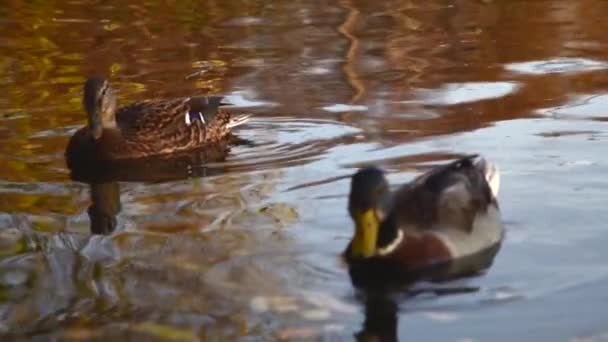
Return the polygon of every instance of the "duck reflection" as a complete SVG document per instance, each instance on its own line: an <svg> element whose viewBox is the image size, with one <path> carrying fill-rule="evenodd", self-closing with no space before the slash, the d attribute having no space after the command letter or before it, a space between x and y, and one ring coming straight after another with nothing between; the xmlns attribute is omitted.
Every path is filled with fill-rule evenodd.
<svg viewBox="0 0 608 342"><path fill-rule="evenodd" d="M70 175L72 180L88 183L101 183L114 181L131 182L160 182L171 181L194 177L203 177L209 175L209 171L214 174L218 173L212 169L216 166L207 164L217 162L224 162L229 153L232 145L252 145L248 140L232 137L230 141L226 141L214 144L210 144L201 149L192 151L137 159L105 160L101 161L81 160L74 160L69 163Z"/></svg>
<svg viewBox="0 0 608 342"><path fill-rule="evenodd" d="M384 283L382 287L358 287L362 295L365 308L365 318L362 330L354 336L359 341L373 342L398 341L398 319L399 303L403 302L405 306L407 299L423 294L432 294L436 296L442 296L478 292L480 287L474 286L450 285L449 281L480 275L487 271L491 266L500 247L500 243L486 249L462 258L454 260L439 267L430 268L409 277L396 279L389 283ZM428 286L418 287L414 285L423 280L429 280L433 282ZM351 272L351 282L356 283Z"/></svg>
<svg viewBox="0 0 608 342"><path fill-rule="evenodd" d="M370 292L364 293L363 299L365 310L365 317L361 331L355 335L356 341L367 342L390 342L399 340L398 336L399 303L407 299L423 294L432 294L435 296L440 296L470 293L479 291L479 287L473 286L429 286L431 287L411 288L401 293L397 292Z"/></svg>
<svg viewBox="0 0 608 342"><path fill-rule="evenodd" d="M226 167L220 163L226 159L230 149L229 144L248 144L248 140L234 140L221 144L215 144L201 150L159 157L152 157L141 159L106 161L94 163L76 163L70 165L70 175L72 180L87 183L90 188L91 204L87 210L90 221L90 229L92 234L111 234L117 227L117 216L121 210L120 191L120 182L161 182L172 181L189 178L197 178L215 175L226 171Z"/></svg>
<svg viewBox="0 0 608 342"><path fill-rule="evenodd" d="M109 182L107 183L89 183L90 189L91 201L92 203L87 210L90 220L90 229L92 234L101 234L106 235L111 233L115 230L117 223L116 215L121 211L120 192L120 187L118 182Z"/></svg>
<svg viewBox="0 0 608 342"><path fill-rule="evenodd" d="M376 294L372 294L365 297L365 319L363 325L363 329L355 335L356 341L367 342L383 342L398 341L398 315L397 317L398 306L395 299L388 295Z"/></svg>

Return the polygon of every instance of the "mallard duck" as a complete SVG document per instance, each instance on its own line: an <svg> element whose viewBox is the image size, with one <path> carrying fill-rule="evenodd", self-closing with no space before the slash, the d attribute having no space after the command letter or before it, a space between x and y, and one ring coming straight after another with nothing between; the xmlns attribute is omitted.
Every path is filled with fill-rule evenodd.
<svg viewBox="0 0 608 342"><path fill-rule="evenodd" d="M78 130L69 141L66 152L69 165L78 160L104 160L133 159L156 155L167 154L200 148L206 145L216 143L230 136L231 129L246 122L250 115L233 116L219 109L223 104L221 96L200 96L180 98L168 100L149 100L133 104L117 109L117 99L108 81L99 77L94 77L87 80L84 87L83 105L88 115L88 125Z"/></svg>
<svg viewBox="0 0 608 342"><path fill-rule="evenodd" d="M490 266L502 240L504 231L496 198L499 186L499 175L496 167L476 155L471 155L442 166L434 168L393 192L389 192L389 186L382 170L372 167L362 169L352 176L348 210L355 224L355 234L343 254L348 265L353 282L357 285L378 284L395 279L414 279L432 270L442 272L429 272L431 278L454 277L478 272Z"/></svg>

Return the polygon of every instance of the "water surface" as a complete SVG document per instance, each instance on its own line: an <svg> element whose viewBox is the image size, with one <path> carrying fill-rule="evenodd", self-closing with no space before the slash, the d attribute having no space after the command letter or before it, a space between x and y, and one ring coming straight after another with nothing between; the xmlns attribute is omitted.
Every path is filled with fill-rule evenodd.
<svg viewBox="0 0 608 342"><path fill-rule="evenodd" d="M0 180L0 331L29 337L78 339L99 338L182 340L276 340L345 339L397 335L402 340L455 341L598 341L606 338L608 267L605 200L608 73L608 2L597 0L573 1L407 1L102 1L8 2L0 6ZM481 153L499 165L502 175L500 202L508 235L492 268L484 275L447 285L476 289L443 297L426 292L389 304L364 302L353 289L338 256L353 233L346 209L349 175L361 166L373 163L388 169L391 182L407 182L424 168L465 153ZM236 133L256 144L235 146L226 160L199 166L186 178L95 184L106 200L104 210L115 214L115 232L109 235L90 235L90 184L71 181L62 153L69 137L85 121L80 102L83 80L92 73L110 77L122 103L154 97L188 96L199 93L226 94L238 111L255 113L255 119Z"/></svg>

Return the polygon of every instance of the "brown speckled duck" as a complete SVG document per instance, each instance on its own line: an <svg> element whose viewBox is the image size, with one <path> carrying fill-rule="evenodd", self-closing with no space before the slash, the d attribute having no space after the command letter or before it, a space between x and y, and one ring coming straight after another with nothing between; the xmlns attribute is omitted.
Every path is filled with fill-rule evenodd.
<svg viewBox="0 0 608 342"><path fill-rule="evenodd" d="M134 159L191 150L218 143L230 138L231 129L246 122L250 115L233 116L221 110L220 106L225 104L220 96L201 96L162 100L149 100L136 103L117 109L117 101L109 82L102 78L94 77L87 80L84 87L83 105L88 115L88 125L80 129L71 137L66 150L66 157L69 165L79 161L92 160L98 161L109 160Z"/></svg>
<svg viewBox="0 0 608 342"><path fill-rule="evenodd" d="M496 197L499 185L499 177L497 168L477 155L471 155L432 169L391 193L383 171L374 167L362 168L352 178L348 210L355 224L355 232L343 255L348 265L351 278L356 286L377 287L398 280L412 281L422 278L437 280L474 274L489 267L499 249L504 232Z"/></svg>

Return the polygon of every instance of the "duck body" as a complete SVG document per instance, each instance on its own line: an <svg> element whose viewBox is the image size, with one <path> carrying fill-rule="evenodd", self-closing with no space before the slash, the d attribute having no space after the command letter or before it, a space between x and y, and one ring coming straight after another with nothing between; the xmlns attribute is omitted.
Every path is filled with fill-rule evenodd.
<svg viewBox="0 0 608 342"><path fill-rule="evenodd" d="M490 267L503 239L504 231L496 198L499 180L498 171L493 165L475 155L465 157L431 170L391 193L382 172L375 168L362 169L352 178L349 210L356 225L355 235L343 254L355 285L384 284L393 280L411 281L421 279L439 280L474 274Z"/></svg>
<svg viewBox="0 0 608 342"><path fill-rule="evenodd" d="M231 129L247 121L248 115L243 115L234 117L219 108L224 104L221 96L200 96L167 100L150 100L132 104L116 110L116 100L107 81L100 78L91 78L85 85L84 105L89 117L89 124L79 129L71 138L66 149L66 156L69 166L79 161L134 159L191 150L222 142L229 138Z"/></svg>

